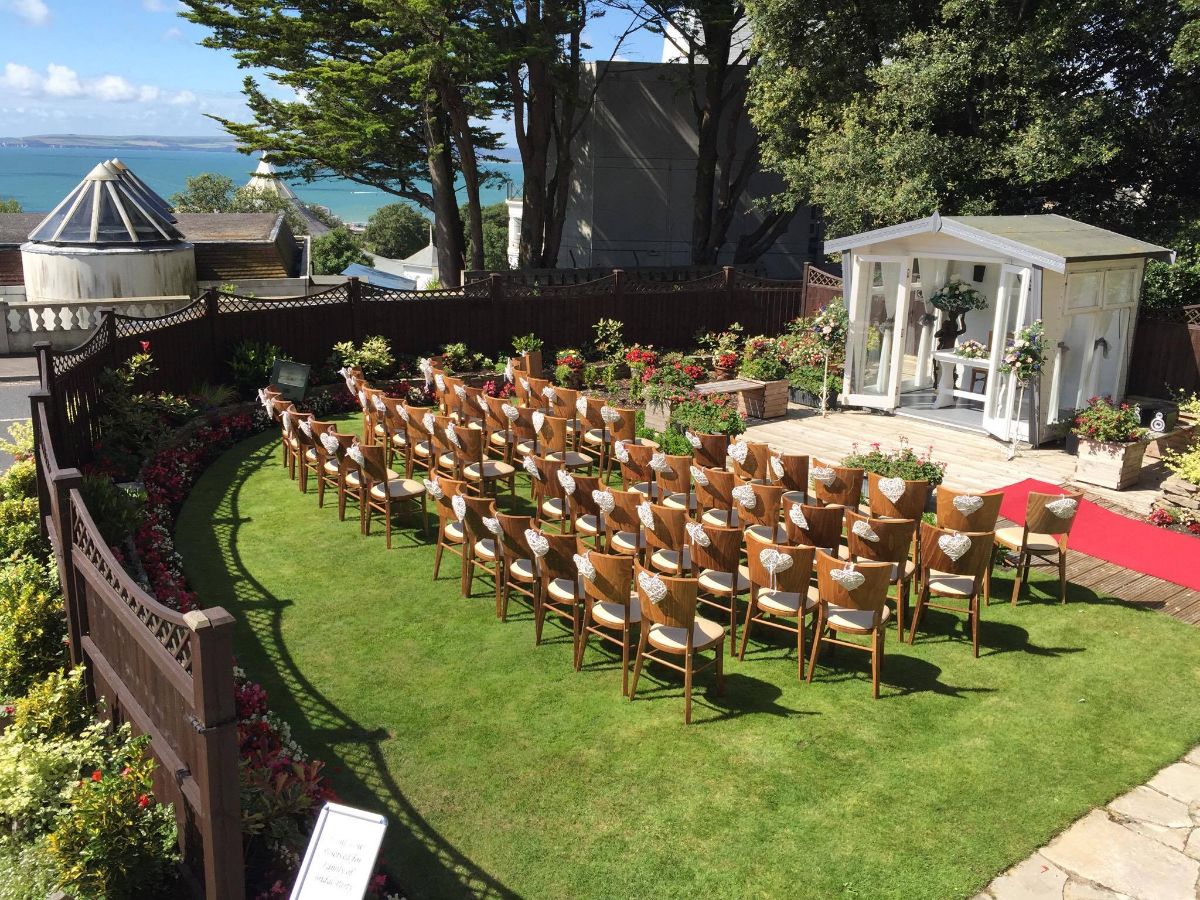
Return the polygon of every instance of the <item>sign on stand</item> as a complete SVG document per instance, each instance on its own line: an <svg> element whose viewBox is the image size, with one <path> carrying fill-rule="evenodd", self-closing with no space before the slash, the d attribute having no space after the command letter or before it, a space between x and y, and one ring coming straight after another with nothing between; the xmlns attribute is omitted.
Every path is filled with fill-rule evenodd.
<svg viewBox="0 0 1200 900"><path fill-rule="evenodd" d="M326 803L319 815L295 884L290 900L361 900L367 889L387 824L384 816L333 803Z"/></svg>

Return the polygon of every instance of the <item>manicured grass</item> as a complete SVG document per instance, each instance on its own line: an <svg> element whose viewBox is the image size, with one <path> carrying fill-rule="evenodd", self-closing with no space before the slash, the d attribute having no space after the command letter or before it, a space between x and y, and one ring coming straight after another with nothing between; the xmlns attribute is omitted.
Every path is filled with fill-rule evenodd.
<svg viewBox="0 0 1200 900"><path fill-rule="evenodd" d="M381 530L363 539L355 521L338 522L335 502L318 510L314 491L302 496L279 465L278 437L263 434L232 449L203 475L182 513L177 536L191 584L208 603L225 605L239 619L238 660L265 688L303 746L327 762L344 801L386 813L390 823L383 855L412 898L479 894L532 897L967 897L1086 811L1142 781L1200 740L1198 631L1158 613L1134 610L1075 587L1067 607L1049 601L1035 578L1035 601L984 609L981 658L974 660L957 619L931 611L926 634L911 648L888 636L881 700L871 701L866 655L840 650L810 685L799 684L786 636L752 645L745 662L728 661L726 696L709 697L710 675L699 676L695 723L684 727L681 680L648 668L633 704L620 695L619 659L593 644L582 673L572 671L569 632L547 625L548 643L534 649L531 616L519 606L507 625L494 619L490 584L477 580L474 598L461 599L453 563L432 583L432 549L409 527L387 552ZM1005 598L1011 582L997 577L994 592Z"/></svg>

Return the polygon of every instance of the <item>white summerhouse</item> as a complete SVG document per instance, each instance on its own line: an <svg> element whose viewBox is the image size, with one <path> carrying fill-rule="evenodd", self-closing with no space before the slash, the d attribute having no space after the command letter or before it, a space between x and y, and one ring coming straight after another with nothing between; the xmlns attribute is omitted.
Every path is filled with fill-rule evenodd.
<svg viewBox="0 0 1200 900"><path fill-rule="evenodd" d="M1013 422L1020 440L1044 441L1071 412L1096 393L1123 396L1145 263L1149 259L1173 261L1173 251L1057 215L997 216L942 216L936 213L930 217L829 241L825 253L842 253L846 301L850 318L843 400L850 405L879 408L1010 439ZM1046 362L1039 385L1024 392L999 370L1004 348L1021 327L1041 318L1045 328ZM955 337L942 330L946 316L924 300L956 278L982 294L987 306L965 314L965 332ZM979 359L964 359L952 349L937 349L939 332L958 346L973 340L987 349Z"/></svg>

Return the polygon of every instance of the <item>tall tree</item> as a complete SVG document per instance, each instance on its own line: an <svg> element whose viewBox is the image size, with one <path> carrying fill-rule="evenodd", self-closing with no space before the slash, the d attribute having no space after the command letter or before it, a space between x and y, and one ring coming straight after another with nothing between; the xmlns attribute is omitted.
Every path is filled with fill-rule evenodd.
<svg viewBox="0 0 1200 900"><path fill-rule="evenodd" d="M981 0L843 5L819 0L751 0L762 58L754 71L752 116L764 136L764 160L788 182L784 202L809 201L821 205L831 233L844 233L943 210L959 213L1027 213L1053 211L1159 238L1181 221L1196 219L1200 194L1191 175L1200 163L1200 133L1189 110L1200 100L1197 81L1171 61L1187 18L1174 0Z"/></svg>

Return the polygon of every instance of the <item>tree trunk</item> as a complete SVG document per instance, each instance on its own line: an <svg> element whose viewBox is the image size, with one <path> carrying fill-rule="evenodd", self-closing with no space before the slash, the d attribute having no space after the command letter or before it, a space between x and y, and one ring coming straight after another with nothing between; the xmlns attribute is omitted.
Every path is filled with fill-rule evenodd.
<svg viewBox="0 0 1200 900"><path fill-rule="evenodd" d="M458 150L459 166L464 179L468 216L467 225L471 252L470 269L481 270L485 267L479 167L468 114L461 97L452 84L444 83L438 88L448 111L455 145Z"/></svg>
<svg viewBox="0 0 1200 900"><path fill-rule="evenodd" d="M531 60L526 67L527 85L524 104L526 125L524 140L519 142L522 158L523 177L522 200L522 222L519 255L519 267L543 266L547 216L547 197L550 142L553 136L555 97L549 64L540 60ZM517 81L515 90L521 91Z"/></svg>
<svg viewBox="0 0 1200 900"><path fill-rule="evenodd" d="M426 126L428 134L428 154L430 178L433 196L434 230L440 283L445 287L456 287L460 285L464 255L462 225L455 197L453 153L450 146L446 111L427 107L426 112Z"/></svg>
<svg viewBox="0 0 1200 900"><path fill-rule="evenodd" d="M714 228L714 210L720 152L719 144L726 103L726 83L730 72L728 63L732 34L732 23L704 21L703 26L703 53L705 57L703 93L699 101L693 99L696 116L697 138L697 161L693 195L692 260L694 265L711 265L717 262L720 248L726 238L723 230L719 235ZM696 53L689 53L689 68L694 69ZM688 75L694 91L695 76L693 72Z"/></svg>

